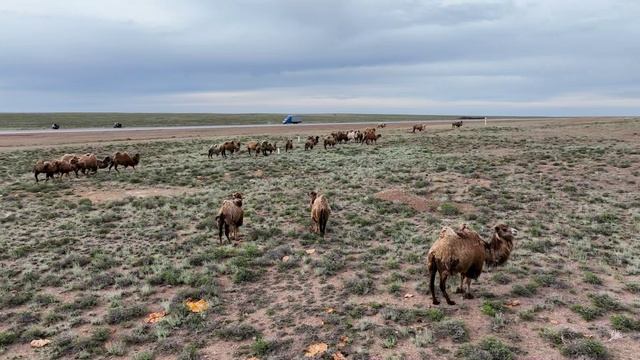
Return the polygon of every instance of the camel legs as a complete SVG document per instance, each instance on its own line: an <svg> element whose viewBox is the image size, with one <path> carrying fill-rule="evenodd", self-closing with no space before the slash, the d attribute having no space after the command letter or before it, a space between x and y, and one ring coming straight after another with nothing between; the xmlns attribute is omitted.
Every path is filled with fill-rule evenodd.
<svg viewBox="0 0 640 360"><path fill-rule="evenodd" d="M429 284L430 290L432 297L432 301L433 305L439 305L440 303L437 298L435 292L435 288L434 284L435 282L435 278L437 270L434 265L434 267L428 270L430 270L430 280Z"/></svg>
<svg viewBox="0 0 640 360"><path fill-rule="evenodd" d="M451 305L455 305L455 302L451 300L446 290L446 282L448 278L449 274L448 271L442 271L444 272L440 272L440 289L447 302L447 304Z"/></svg>
<svg viewBox="0 0 640 360"><path fill-rule="evenodd" d="M229 235L229 225L225 223L224 226L225 235L229 243L231 243L231 241Z"/></svg>
<svg viewBox="0 0 640 360"><path fill-rule="evenodd" d="M464 299L472 299L475 297L471 294L470 287L471 281L472 279L467 277L465 280L466 285L467 289L463 296Z"/></svg>
<svg viewBox="0 0 640 360"><path fill-rule="evenodd" d="M462 274L460 274L460 281L459 285L456 289L455 293L459 294L460 293L464 293L464 289L463 286L465 278L466 277Z"/></svg>
<svg viewBox="0 0 640 360"><path fill-rule="evenodd" d="M235 242L239 241L238 233L238 229L239 230L237 226L233 226L232 231L233 237Z"/></svg>

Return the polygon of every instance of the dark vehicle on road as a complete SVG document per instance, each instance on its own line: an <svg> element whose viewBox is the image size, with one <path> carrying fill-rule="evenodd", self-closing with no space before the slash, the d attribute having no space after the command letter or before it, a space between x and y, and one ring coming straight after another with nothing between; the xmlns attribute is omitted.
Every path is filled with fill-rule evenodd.
<svg viewBox="0 0 640 360"><path fill-rule="evenodd" d="M302 122L302 120L300 116L288 115L283 119L282 124L297 124Z"/></svg>

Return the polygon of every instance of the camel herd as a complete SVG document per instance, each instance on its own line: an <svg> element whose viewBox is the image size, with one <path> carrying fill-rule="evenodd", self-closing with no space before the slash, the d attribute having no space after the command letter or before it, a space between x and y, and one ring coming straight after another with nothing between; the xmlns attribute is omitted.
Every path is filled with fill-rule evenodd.
<svg viewBox="0 0 640 360"><path fill-rule="evenodd" d="M140 158L139 153L131 156L126 152L116 152L111 156L107 156L100 161L94 153L87 153L82 155L72 154L64 154L60 159L46 160L38 160L34 166L33 171L36 182L40 182L38 177L41 173L46 175L45 182L50 179L54 179L56 174L60 178L67 174L67 178L72 171L77 178L80 171L83 175L95 174L100 169L108 168L109 173L113 167L119 173L118 166L131 167L134 169L138 165Z"/></svg>
<svg viewBox="0 0 640 360"><path fill-rule="evenodd" d="M351 142L370 145L371 144L376 144L382 135L376 131L386 127L386 123L380 123L374 128L367 128L363 130L358 130L340 131L334 132L322 138L322 144L325 150L333 148L339 144ZM242 153L242 143L238 141L226 141L222 143L212 145L208 151L208 158L212 159L214 155L226 158L227 154ZM251 141L246 144L244 151L250 155L255 154L255 156L261 155L266 156L271 155L274 151L278 151L277 143L270 143L267 141ZM308 136L303 147L305 151L312 149L320 144L321 136ZM411 129L411 133L422 132L425 128L425 124L415 124ZM294 149L294 144L291 139L287 139L285 145L285 153ZM458 128L463 125L462 121L457 121L452 123L452 128Z"/></svg>
<svg viewBox="0 0 640 360"><path fill-rule="evenodd" d="M440 274L439 287L448 304L454 305L446 290L446 283L449 276L460 274L461 280L456 292L462 294L465 299L473 298L470 289L471 280L477 279L482 272L484 265L491 266L503 265L508 259L513 248L513 243L517 230L501 223L494 227L491 239L486 242L479 234L463 224L456 230L450 227L444 227L435 243L430 248L427 255L427 265L430 275L429 285L434 306L439 304L435 291L435 275ZM77 178L79 172L88 175L108 167L109 171L113 168L118 171L118 166L131 167L135 170L140 160L139 153L131 156L126 152L118 152L99 160L95 154L89 153L83 155L67 154L56 160L39 160L32 169L37 183L39 174L46 174L46 181L58 174L60 178L74 172ZM237 242L239 229L243 224L244 213L243 208L243 195L237 191L228 199L223 201L215 218L218 229L219 242L223 243L223 231L229 244L232 238ZM324 149L332 148L339 144L353 142L364 144L374 144L381 136L374 127L362 130L355 130L334 132L323 138ZM310 191L310 216L313 226L312 231L324 237L331 210L328 199L325 195ZM278 150L277 143L250 141L245 144L246 153L267 156ZM208 157L231 154L241 151L242 143L234 141L226 141L209 148ZM309 136L304 145L304 151L311 150L320 143L320 136ZM285 152L295 149L292 141L288 139L285 144ZM413 125L412 132L424 131L424 124ZM462 127L462 121L452 122L452 127ZM378 124L377 129L384 128L386 124Z"/></svg>
<svg viewBox="0 0 640 360"><path fill-rule="evenodd" d="M435 306L440 304L435 292L435 276L439 273L439 287L448 305L455 305L446 291L446 284L449 277L460 274L460 283L455 293L462 293L464 299L474 299L470 289L472 280L477 280L482 272L485 265L493 267L500 266L506 263L512 251L517 230L504 224L499 224L494 227L491 237L488 242L464 223L456 230L450 227L444 227L439 234L438 238L429 249L427 256L427 266L429 273L429 286L432 297L432 302ZM229 235L230 231L234 240L238 240L238 231L243 222L242 194L234 193L230 199L224 200L215 218L219 229L219 240L222 245L223 228L228 242L232 242ZM318 233L324 238L331 210L328 197L313 191L309 193L310 199L309 206L313 232ZM324 138L324 148L333 147L339 143L353 141L366 143L367 139L373 143L381 136L372 128L364 131L335 132ZM305 143L305 150L310 150L320 142L320 136L309 136ZM252 149L258 154L263 145L252 141L247 147L248 150ZM423 125L413 125L412 132L425 130ZM458 128L462 126L462 120L452 123L452 128ZM291 140L287 140L286 151L294 148ZM233 149L238 150L240 145L238 142Z"/></svg>
<svg viewBox="0 0 640 360"><path fill-rule="evenodd" d="M471 280L477 280L482 272L484 265L493 267L500 266L506 263L512 251L517 230L504 224L499 224L494 227L492 236L489 241L485 241L478 233L470 229L465 223L456 230L450 227L444 227L439 234L438 238L430 248L427 255L427 267L430 275L429 284L433 305L440 305L435 292L435 276L439 274L439 287L448 305L455 305L455 302L451 300L446 290L446 282L450 276L460 274L460 283L455 293L463 293L463 299L473 299L470 288ZM219 240L222 245L223 228L228 242L231 244L230 231L234 241L238 241L238 232L243 223L243 198L241 193L237 192L228 199L223 201L215 218L219 231ZM309 193L310 199L309 207L313 233L319 233L324 238L331 210L328 197L313 191Z"/></svg>
<svg viewBox="0 0 640 360"><path fill-rule="evenodd" d="M212 145L208 150L208 158L212 159L214 155L226 158L228 154L240 153L244 150L250 157L253 154L267 156L279 150L276 142L270 143L267 141L250 141L243 145L240 141L226 141L221 143ZM380 139L382 135L376 132L376 128L367 128L363 130L337 131L330 134L322 138L324 149L335 148L336 145L350 142L370 145L371 144L376 144L378 139ZM304 144L304 151L311 150L320 144L321 136L308 136ZM284 148L285 152L294 150L294 143L292 139L287 139ZM386 124L380 124L377 128L384 128Z"/></svg>
<svg viewBox="0 0 640 360"><path fill-rule="evenodd" d="M230 232L233 240L238 241L238 230L243 224L244 211L242 207L243 203L243 195L239 192L235 192L230 198L223 201L215 218L219 232L219 240L222 245L223 241L222 237L223 229L228 242L231 243ZM313 232L318 233L324 237L329 217L331 213L331 209L327 197L314 191L309 193L310 199L311 218L313 225Z"/></svg>

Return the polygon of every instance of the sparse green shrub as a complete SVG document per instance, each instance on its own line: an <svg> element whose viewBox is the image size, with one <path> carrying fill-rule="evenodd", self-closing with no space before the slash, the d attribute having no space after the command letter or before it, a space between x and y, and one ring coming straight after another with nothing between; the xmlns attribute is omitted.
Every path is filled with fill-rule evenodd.
<svg viewBox="0 0 640 360"><path fill-rule="evenodd" d="M468 360L511 360L515 358L515 355L511 348L506 345L500 340L494 337L486 337L476 344L464 344L456 353L456 357Z"/></svg>
<svg viewBox="0 0 640 360"><path fill-rule="evenodd" d="M597 360L610 358L607 349L598 341L594 339L584 338L568 343L561 347L561 353L565 356L573 358L580 358L585 357L591 359L595 359Z"/></svg>
<svg viewBox="0 0 640 360"><path fill-rule="evenodd" d="M269 353L272 348L272 343L268 341L261 337L259 337L251 344L251 348L253 355L259 356L263 356Z"/></svg>
<svg viewBox="0 0 640 360"><path fill-rule="evenodd" d="M547 239L543 239L541 240L535 240L524 242L522 245L523 248L538 253L547 253L553 247L553 243L549 240Z"/></svg>
<svg viewBox="0 0 640 360"><path fill-rule="evenodd" d="M336 274L343 269L345 265L344 254L338 251L329 251L326 255L322 256L320 260L315 263L316 268L315 270L316 274L326 276L332 276Z"/></svg>
<svg viewBox="0 0 640 360"><path fill-rule="evenodd" d="M346 292L357 295L365 295L373 293L375 289L375 285L372 279L365 276L357 277L353 279L347 280L344 285Z"/></svg>
<svg viewBox="0 0 640 360"><path fill-rule="evenodd" d="M252 326L247 324L239 324L237 325L230 325L216 331L215 334L222 339L227 340L241 341L245 340L250 339L259 335L259 331Z"/></svg>
<svg viewBox="0 0 640 360"><path fill-rule="evenodd" d="M0 331L0 346L6 346L10 345L15 342L15 341L18 337L16 333L11 331Z"/></svg>
<svg viewBox="0 0 640 360"><path fill-rule="evenodd" d="M511 293L516 296L529 297L530 297L536 294L538 286L534 283L527 283L529 284L523 285L517 284L512 287Z"/></svg>
<svg viewBox="0 0 640 360"><path fill-rule="evenodd" d="M51 334L47 330L42 328L38 326L34 326L27 329L23 332L22 333L20 337L22 341L27 342L29 342L36 339L45 338L49 337Z"/></svg>
<svg viewBox="0 0 640 360"><path fill-rule="evenodd" d="M607 294L602 293L600 294L590 294L589 297L591 301L594 306L603 310L611 311L618 310L622 310L623 308L622 304L617 300Z"/></svg>
<svg viewBox="0 0 640 360"><path fill-rule="evenodd" d="M427 309L406 309L385 307L380 313L385 320L393 321L401 325L410 325L417 322L431 321L436 322L441 320L444 318L444 314L439 308Z"/></svg>
<svg viewBox="0 0 640 360"><path fill-rule="evenodd" d="M259 276L258 273L245 267L237 267L233 274L233 282L237 284L242 283L255 281Z"/></svg>
<svg viewBox="0 0 640 360"><path fill-rule="evenodd" d="M527 309L529 310L525 310L518 313L519 318L523 321L533 321L535 318L535 311L532 309Z"/></svg>
<svg viewBox="0 0 640 360"><path fill-rule="evenodd" d="M625 285L625 289L630 292L636 294L640 293L640 283L626 283Z"/></svg>
<svg viewBox="0 0 640 360"><path fill-rule="evenodd" d="M602 281L598 276L593 273L589 271L586 271L584 274L584 278L583 278L585 282L594 285L602 285Z"/></svg>
<svg viewBox="0 0 640 360"><path fill-rule="evenodd" d="M465 324L462 320L454 319L449 320L445 320L435 323L433 328L434 334L437 338L451 337L452 341L459 343L468 341L469 337Z"/></svg>
<svg viewBox="0 0 640 360"><path fill-rule="evenodd" d="M599 317L603 314L603 310L599 308L589 307L577 304L572 306L571 305L571 310L578 314L586 321L591 321Z"/></svg>
<svg viewBox="0 0 640 360"><path fill-rule="evenodd" d="M147 311L145 305L133 305L125 307L110 308L107 313L105 317L105 322L111 325L121 323L136 318L143 316Z"/></svg>
<svg viewBox="0 0 640 360"><path fill-rule="evenodd" d="M14 293L6 293L0 296L0 305L4 307L13 307L22 305L30 301L34 297L34 293L30 291L19 291Z"/></svg>
<svg viewBox="0 0 640 360"><path fill-rule="evenodd" d="M608 359L609 355L607 350L601 343L594 339L587 338L581 333L576 332L566 328L555 330L546 328L541 331L540 335L545 339L551 343L554 347L558 348L561 354L567 357L576 358L585 357L590 359L601 360Z"/></svg>
<svg viewBox="0 0 640 360"><path fill-rule="evenodd" d="M177 360L197 360L200 358L198 354L198 348L194 345L196 344L190 344L186 346L185 346L180 354L180 355Z"/></svg>
<svg viewBox="0 0 640 360"><path fill-rule="evenodd" d="M481 310L482 313L489 316L494 317L497 313L501 312L505 312L507 308L501 303L500 302L485 300L482 305Z"/></svg>
<svg viewBox="0 0 640 360"><path fill-rule="evenodd" d="M153 353L149 351L144 351L137 353L133 356L133 360L153 360L155 357Z"/></svg>
<svg viewBox="0 0 640 360"><path fill-rule="evenodd" d="M461 212L455 204L446 202L441 204L439 209L440 213L446 216L450 216L459 215Z"/></svg>
<svg viewBox="0 0 640 360"><path fill-rule="evenodd" d="M496 272L498 273L493 274L491 278L492 281L498 284L502 284L503 285L508 284L513 280L509 276L501 272Z"/></svg>
<svg viewBox="0 0 640 360"><path fill-rule="evenodd" d="M71 303L67 303L60 306L61 310L65 311L82 310L94 307L98 304L98 296L95 294L83 294L78 297Z"/></svg>
<svg viewBox="0 0 640 360"><path fill-rule="evenodd" d="M611 316L610 320L613 328L624 332L635 331L640 331L640 320L634 319L624 315L620 314L616 314Z"/></svg>
<svg viewBox="0 0 640 360"><path fill-rule="evenodd" d="M435 339L432 331L428 329L423 329L418 331L417 331L415 335L413 340L414 344L418 347L426 347L434 343Z"/></svg>

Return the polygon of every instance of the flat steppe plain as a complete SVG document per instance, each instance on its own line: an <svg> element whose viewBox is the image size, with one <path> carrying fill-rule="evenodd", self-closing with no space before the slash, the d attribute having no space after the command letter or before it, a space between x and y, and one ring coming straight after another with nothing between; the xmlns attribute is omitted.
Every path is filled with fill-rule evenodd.
<svg viewBox="0 0 640 360"><path fill-rule="evenodd" d="M424 132L410 133L410 123L388 124L376 145L340 144L335 149L303 151L303 140L310 135L327 136L331 131L363 128L368 125L336 124L264 127L163 129L0 134L0 359L66 358L203 359L302 359L311 344L328 345L315 359L562 359L566 358L635 359L640 349L640 120L618 118L570 118L468 122L460 129L452 129L450 123L428 123ZM472 286L476 299L465 300L453 291L458 279L448 281L455 305L431 306L425 255L442 227L464 223L488 238L491 225L504 222L520 230L511 258L505 267L487 269ZM139 168L35 183L31 169L37 159L55 159L67 153L95 153L100 159L117 151L142 154ZM237 190L244 194L245 219L239 243L219 245L213 219L222 200ZM227 140L268 140L282 147L286 139L294 139L294 152L254 157L245 152L211 160L205 155L210 145ZM327 194L333 210L325 238L312 234L307 195L312 189ZM210 306L205 312L190 313L183 303L188 299L205 299ZM154 325L144 322L149 313L165 311L166 316ZM35 339L51 339L51 344L35 350L28 344Z"/></svg>

